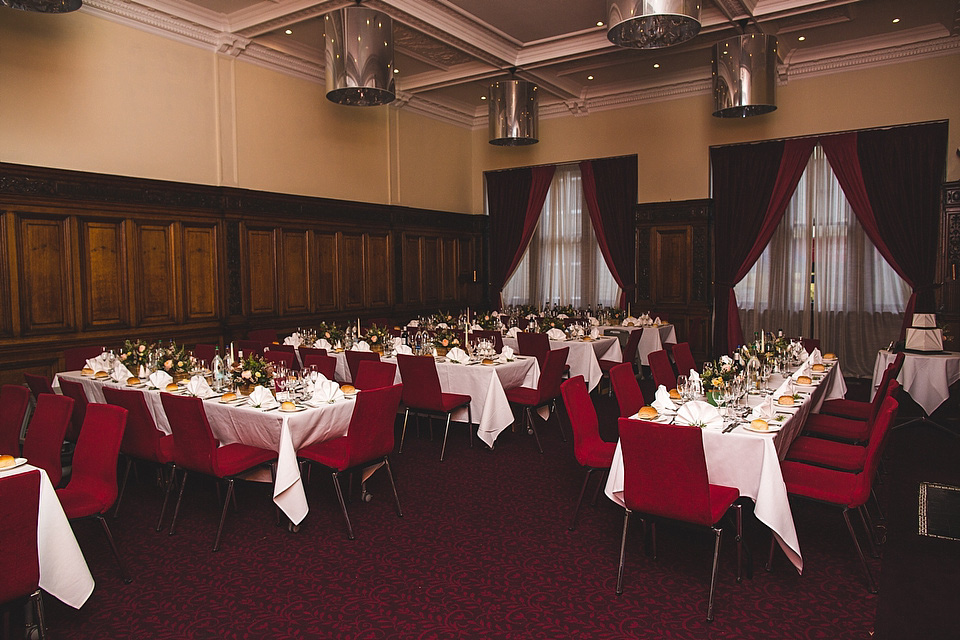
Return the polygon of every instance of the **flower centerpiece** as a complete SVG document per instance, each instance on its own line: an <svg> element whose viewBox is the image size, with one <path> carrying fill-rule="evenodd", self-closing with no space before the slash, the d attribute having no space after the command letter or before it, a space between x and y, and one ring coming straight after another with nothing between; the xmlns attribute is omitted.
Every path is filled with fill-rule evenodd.
<svg viewBox="0 0 960 640"><path fill-rule="evenodd" d="M249 395L257 385L269 386L274 374L272 365L255 353L251 353L243 359L236 363L230 375L233 382L243 395Z"/></svg>
<svg viewBox="0 0 960 640"><path fill-rule="evenodd" d="M712 404L716 404L716 396L724 387L741 373L741 367L731 357L724 355L715 362L708 361L704 363L702 371L700 375L704 390L707 396L707 401Z"/></svg>
<svg viewBox="0 0 960 640"><path fill-rule="evenodd" d="M565 331L566 327L563 319L552 317L541 317L538 321L539 332L545 333L551 329L556 328Z"/></svg>
<svg viewBox="0 0 960 640"><path fill-rule="evenodd" d="M461 346L460 339L460 332L449 329L439 328L433 332L433 344L438 356L442 356L446 354L448 349L455 347Z"/></svg>
<svg viewBox="0 0 960 640"><path fill-rule="evenodd" d="M319 325L316 334L318 339L325 339L332 347L336 347L338 343L343 347L344 334L344 330L336 325L335 323L328 323L324 322Z"/></svg>
<svg viewBox="0 0 960 640"><path fill-rule="evenodd" d="M431 317L428 323L435 327L442 325L446 325L446 327L452 327L457 325L457 318L452 314L439 311Z"/></svg>
<svg viewBox="0 0 960 640"><path fill-rule="evenodd" d="M373 323L363 336L363 339L370 345L371 351L382 353L384 349L384 346L391 337L391 335L387 327L379 327Z"/></svg>
<svg viewBox="0 0 960 640"><path fill-rule="evenodd" d="M610 307L603 310L608 318L609 318L608 322L611 324L620 324L626 317L626 311L621 308Z"/></svg>
<svg viewBox="0 0 960 640"><path fill-rule="evenodd" d="M474 322L484 330L489 330L496 331L502 329L502 324L500 318L491 312L477 314Z"/></svg>
<svg viewBox="0 0 960 640"><path fill-rule="evenodd" d="M139 371L140 367L148 367L151 355L156 348L154 344L147 343L138 338L133 341L129 340L125 340L124 345L120 352L118 359L135 375L139 375Z"/></svg>
<svg viewBox="0 0 960 640"><path fill-rule="evenodd" d="M172 342L167 346L162 348L158 363L158 367L172 376L175 382L188 378L193 365L192 358L184 346Z"/></svg>

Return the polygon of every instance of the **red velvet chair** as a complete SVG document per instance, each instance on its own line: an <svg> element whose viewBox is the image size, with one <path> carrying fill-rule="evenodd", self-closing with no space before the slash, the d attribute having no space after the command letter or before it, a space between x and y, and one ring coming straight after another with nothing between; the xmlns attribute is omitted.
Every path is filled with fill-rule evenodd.
<svg viewBox="0 0 960 640"><path fill-rule="evenodd" d="M502 351L503 347L503 337L500 331L492 330L477 330L470 332L469 337L471 341L480 340L485 340L492 341L495 349L498 353Z"/></svg>
<svg viewBox="0 0 960 640"><path fill-rule="evenodd" d="M571 523L567 528L572 531L576 528L578 513L591 476L594 471L603 470L593 500L595 505L598 492L604 483L610 468L616 447L616 443L603 441L600 436L596 411L583 377L579 375L562 383L560 389L564 404L573 432L575 457L580 465L587 470L576 505ZM620 366L631 366L627 363Z"/></svg>
<svg viewBox="0 0 960 640"><path fill-rule="evenodd" d="M523 409L528 431L533 433L540 453L544 453L541 445L532 412L542 406L551 405L551 411L555 410L555 402L560 393L560 386L569 351L569 347L562 348L549 350L546 356L546 363L541 372L537 388L519 387L506 390L508 401L519 406ZM564 431L558 415L558 421L562 438L566 441Z"/></svg>
<svg viewBox="0 0 960 640"><path fill-rule="evenodd" d="M298 350L301 360L303 360L306 356L311 355L327 355L327 351L326 349L311 347L302 346L298 348Z"/></svg>
<svg viewBox="0 0 960 640"><path fill-rule="evenodd" d="M23 457L27 458L31 464L46 471L52 485L57 488L62 479L61 452L67 429L72 416L74 400L65 396L43 393L39 397L25 436L23 447Z"/></svg>
<svg viewBox="0 0 960 640"><path fill-rule="evenodd" d="M804 424L804 435L808 435L851 443L865 443L870 433L870 427L880 409L882 402L892 389L899 390L899 383L891 379L892 365L884 372L880 387L886 388L888 394L877 393L871 403L871 412L866 420L853 419L823 414L814 414L809 416Z"/></svg>
<svg viewBox="0 0 960 640"><path fill-rule="evenodd" d="M264 350L261 342L254 340L237 340L235 343L235 348L238 353L242 353L245 358L252 354L255 354L261 357L264 357Z"/></svg>
<svg viewBox="0 0 960 640"><path fill-rule="evenodd" d="M268 363L272 363L276 366L282 366L289 370L293 370L296 357L293 351L290 352L278 350L272 348L264 352L264 358Z"/></svg>
<svg viewBox="0 0 960 640"><path fill-rule="evenodd" d="M676 377L666 350L660 350L649 353L648 357L648 361L654 381L657 386L661 385L665 386L667 390L674 389L677 387Z"/></svg>
<svg viewBox="0 0 960 640"><path fill-rule="evenodd" d="M398 354L397 358L402 380L406 381L403 387L402 401L406 407L398 454L402 452L408 419L411 411L432 414L446 414L446 422L440 460L443 461L452 414L456 410L466 406L468 413L468 434L471 448L473 443L471 400L469 395L442 392L434 358L430 356L418 356Z"/></svg>
<svg viewBox="0 0 960 640"><path fill-rule="evenodd" d="M534 332L517 332L517 342L518 346L517 353L536 357L542 371L545 366L547 353L551 350L548 336L544 333Z"/></svg>
<svg viewBox="0 0 960 640"><path fill-rule="evenodd" d="M611 369L610 374L611 387L619 406L620 412L620 417L630 417L635 415L646 403L631 363L623 363Z"/></svg>
<svg viewBox="0 0 960 640"><path fill-rule="evenodd" d="M384 387L393 386L396 382L396 377L397 365L386 362L365 360L359 363L358 372L354 384L355 388L362 390L376 389Z"/></svg>
<svg viewBox="0 0 960 640"><path fill-rule="evenodd" d="M392 487L398 516L402 517L402 511L388 457L394 446L394 423L404 385L396 385L361 391L357 396L356 403L346 436L337 439L312 444L300 449L297 453L299 460L320 464L332 470L333 482L345 521L349 540L355 538L343 495L339 474L354 471L361 471L367 467L383 462Z"/></svg>
<svg viewBox="0 0 960 640"><path fill-rule="evenodd" d="M66 378L61 378L60 383L62 394L73 399L74 403L71 420L64 438L70 442L76 442L78 438L85 416L87 406L89 402L82 384L73 380Z"/></svg>
<svg viewBox="0 0 960 640"><path fill-rule="evenodd" d="M174 444L172 435L167 435L158 429L146 403L145 397L142 391L104 386L102 390L107 403L124 408L128 411L127 423L120 449L127 459L114 514L117 517L132 463L134 458L151 462L164 466L173 464ZM160 521L164 518L161 512Z"/></svg>
<svg viewBox="0 0 960 640"><path fill-rule="evenodd" d="M239 443L233 443L222 446L213 434L205 413L201 398L161 393L161 401L173 432L175 469L183 469L179 495L171 524L169 535L173 535L188 475L192 471L227 481L227 489L213 551L219 550L223 527L229 505L233 496L236 476L255 467L277 460L277 452ZM164 510L173 481L168 483L164 504Z"/></svg>
<svg viewBox="0 0 960 640"><path fill-rule="evenodd" d="M99 521L118 564L125 584L131 581L104 516L117 499L117 463L120 445L124 432L128 413L124 408L103 404L92 403L88 406L84 424L74 453L71 478L66 487L57 490L57 496L68 519L93 517Z"/></svg>
<svg viewBox="0 0 960 640"><path fill-rule="evenodd" d="M249 331L247 335L247 340L256 341L262 344L264 343L271 344L279 341L277 331L274 329L260 329Z"/></svg>
<svg viewBox="0 0 960 640"><path fill-rule="evenodd" d="M735 509L737 552L737 582L741 582L742 538L742 515L740 505L734 503L740 496L737 488L709 483L700 427L669 425L619 418L619 428L624 468L624 494L625 510L617 588L617 595L622 593L623 568L629 518L632 512L638 512L655 527L656 519L675 520L711 528L715 537L713 561L707 612L707 621L713 621L714 596L722 531L718 523L731 508ZM652 534L654 559L656 557L656 535L654 527Z"/></svg>
<svg viewBox="0 0 960 640"><path fill-rule="evenodd" d="M38 528L40 485L41 476L39 471L32 471L10 475L0 479L0 502L4 510L4 520L0 532L0 547L3 551L4 578L0 582L0 605L30 597L37 620L40 639L46 637L46 626L41 591L39 587L40 573L38 549Z"/></svg>
<svg viewBox="0 0 960 640"><path fill-rule="evenodd" d="M207 367L211 366L213 360L217 353L217 345L209 344L196 344L193 350L193 355L197 360L205 363Z"/></svg>
<svg viewBox="0 0 960 640"><path fill-rule="evenodd" d="M360 362L365 360L370 361L380 361L380 354L370 351L358 351L348 350L344 352L347 362L349 372L351 377L350 381L352 382L356 380L358 373L358 369Z"/></svg>
<svg viewBox="0 0 960 640"><path fill-rule="evenodd" d="M304 369L314 368L316 370L329 380L334 380L336 371L337 361L335 357L323 354L308 354L302 356Z"/></svg>
<svg viewBox="0 0 960 640"><path fill-rule="evenodd" d="M690 370L700 371L694 359L688 342L681 342L675 344L672 349L672 353L676 364L676 368L679 375L689 376Z"/></svg>
<svg viewBox="0 0 960 640"><path fill-rule="evenodd" d="M643 331L642 329L633 329L630 334L626 345L622 350L622 355L621 362L610 360L600 359L598 362L603 374L603 378L609 379L611 370L618 365L626 363L633 367L637 360L637 350ZM612 393L612 384L609 390Z"/></svg>
<svg viewBox="0 0 960 640"><path fill-rule="evenodd" d="M18 458L20 451L20 437L30 398L30 391L22 385L3 385L0 389L0 428L0 454L7 454Z"/></svg>
<svg viewBox="0 0 960 640"><path fill-rule="evenodd" d="M820 340L811 338L802 338L801 342L804 349L807 353L812 353L813 349L820 349Z"/></svg>
<svg viewBox="0 0 960 640"><path fill-rule="evenodd" d="M88 359L95 358L103 353L105 349L103 346L84 346L64 349L64 363L65 371L78 371L85 367Z"/></svg>
<svg viewBox="0 0 960 640"><path fill-rule="evenodd" d="M782 461L781 467L788 494L835 506L841 508L847 529L854 544L866 577L868 589L871 593L876 593L877 589L849 516L850 509L858 509L872 547L873 542L864 507L871 493L872 485L887 436L898 407L897 401L888 396L883 402L876 421L872 436L867 446L864 468L858 473L833 470L793 461ZM770 556L771 562L776 544L771 540Z"/></svg>
<svg viewBox="0 0 960 640"><path fill-rule="evenodd" d="M24 372L24 378L33 395L35 400L38 399L40 394L55 394L55 391L52 386L50 380L42 376L37 375Z"/></svg>
<svg viewBox="0 0 960 640"><path fill-rule="evenodd" d="M843 398L823 401L818 413L859 420L868 420L873 411L871 402L858 401ZM905 352L900 352L895 357L894 361L888 366L888 370L893 369L887 376L887 369L882 376L874 397L883 396L890 381L896 380L900 373L905 357Z"/></svg>

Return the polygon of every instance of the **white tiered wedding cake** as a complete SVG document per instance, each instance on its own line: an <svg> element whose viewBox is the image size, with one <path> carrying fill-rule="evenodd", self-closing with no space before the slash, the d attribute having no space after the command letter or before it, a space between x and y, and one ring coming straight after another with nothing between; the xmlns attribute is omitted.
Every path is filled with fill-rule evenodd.
<svg viewBox="0 0 960 640"><path fill-rule="evenodd" d="M936 314L913 314L913 326L906 329L905 349L913 351L928 352L943 351L943 343L942 330L936 326Z"/></svg>

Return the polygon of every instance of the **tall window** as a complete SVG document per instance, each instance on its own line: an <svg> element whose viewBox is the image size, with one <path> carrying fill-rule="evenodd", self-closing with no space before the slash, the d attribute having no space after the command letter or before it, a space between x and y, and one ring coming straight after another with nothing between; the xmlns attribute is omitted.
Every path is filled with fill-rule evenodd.
<svg viewBox="0 0 960 640"><path fill-rule="evenodd" d="M870 376L877 350L898 336L902 317L911 289L886 262L866 235L851 209L821 147L817 145L780 224L760 258L748 274L735 288L745 337L749 340L754 331L784 329L786 334L818 337L826 349L840 354L844 363L844 374Z"/></svg>
<svg viewBox="0 0 960 640"><path fill-rule="evenodd" d="M580 170L577 164L558 166L545 201L538 226L520 263L503 290L503 302L508 305L554 303L579 307L601 304L608 306L617 305L619 289L604 261L584 204Z"/></svg>

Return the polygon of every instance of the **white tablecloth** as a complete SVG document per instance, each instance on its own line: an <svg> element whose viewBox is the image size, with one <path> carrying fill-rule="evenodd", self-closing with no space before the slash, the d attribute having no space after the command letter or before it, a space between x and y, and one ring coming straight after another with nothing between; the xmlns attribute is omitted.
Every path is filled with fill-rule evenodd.
<svg viewBox="0 0 960 640"><path fill-rule="evenodd" d="M593 389L599 384L602 377L602 371L599 365L599 359L613 360L619 363L622 359L622 353L618 338L611 336L602 336L598 339L590 341L575 340L559 341L550 340L550 349L569 347L568 357L566 362L570 367L570 376L583 375L589 391ZM504 337L504 344L516 350L518 346L515 338Z"/></svg>
<svg viewBox="0 0 960 640"><path fill-rule="evenodd" d="M94 581L54 489L45 471L39 469L41 473L37 535L38 554L40 567L40 577L39 586L45 591L75 609L79 609L91 595L95 585ZM6 477L38 468L26 464L16 468L0 472L0 483Z"/></svg>
<svg viewBox="0 0 960 640"><path fill-rule="evenodd" d="M897 379L904 389L923 409L929 417L949 396L949 387L960 379L960 352L948 352L939 354L924 354L906 353L903 366ZM875 393L884 371L895 358L896 354L887 350L879 350L873 373L873 393Z"/></svg>
<svg viewBox="0 0 960 640"><path fill-rule="evenodd" d="M675 344L677 342L675 326L671 324L666 324L659 327L651 326L645 327L641 327L642 333L637 349L637 355L642 365L649 365L648 357L651 352L663 349L666 343L671 343ZM607 329L635 330L639 327L615 325L617 326L600 326L601 334Z"/></svg>

